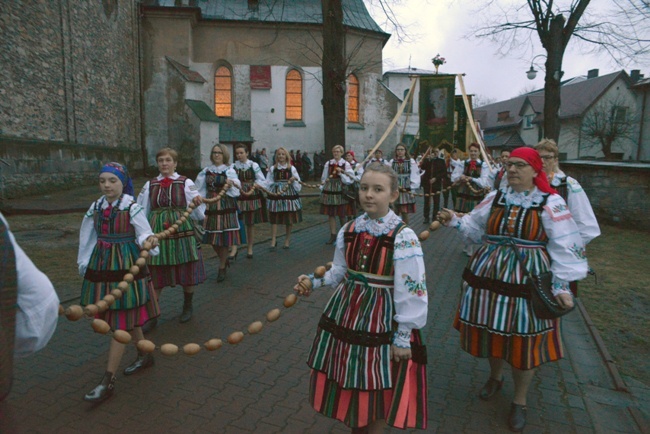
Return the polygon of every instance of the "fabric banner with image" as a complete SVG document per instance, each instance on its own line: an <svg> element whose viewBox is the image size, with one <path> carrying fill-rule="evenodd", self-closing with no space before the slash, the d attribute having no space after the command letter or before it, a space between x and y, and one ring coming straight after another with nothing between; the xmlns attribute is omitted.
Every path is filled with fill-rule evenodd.
<svg viewBox="0 0 650 434"><path fill-rule="evenodd" d="M419 110L420 118L420 140L427 140L430 145L438 145L444 140L454 143L455 88L455 82L456 76L451 74L437 74L435 75L426 75L420 76Z"/></svg>

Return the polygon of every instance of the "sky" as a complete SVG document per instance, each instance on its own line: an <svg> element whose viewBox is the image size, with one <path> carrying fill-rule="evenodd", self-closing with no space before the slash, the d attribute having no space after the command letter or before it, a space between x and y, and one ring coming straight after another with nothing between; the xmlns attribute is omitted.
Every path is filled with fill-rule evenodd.
<svg viewBox="0 0 650 434"><path fill-rule="evenodd" d="M402 0L393 8L400 22L405 25L409 34L414 35L414 41L399 43L396 37L392 36L384 48L384 71L412 66L419 69L434 70L431 60L438 53L448 61L438 69L442 73L465 73L464 82L468 94L475 94L479 99L504 100L544 86L544 56L537 57L534 62L538 75L533 81L526 78L526 71L530 68L533 57L545 53L536 34L532 38L536 45L525 52L509 52L506 58L497 54L498 46L487 40L467 39L468 28L478 24L476 10L470 9L479 2L475 0ZM604 55L590 55L581 53L573 40L569 45L563 61L564 79L585 75L589 69L599 69L599 76L623 69ZM382 28L389 29L384 23L385 15L380 9L372 7L372 2L367 2L371 14ZM646 77L650 77L650 64L646 61L645 65L631 63L625 70L639 69ZM604 7L609 0L592 0L588 10L593 13Z"/></svg>

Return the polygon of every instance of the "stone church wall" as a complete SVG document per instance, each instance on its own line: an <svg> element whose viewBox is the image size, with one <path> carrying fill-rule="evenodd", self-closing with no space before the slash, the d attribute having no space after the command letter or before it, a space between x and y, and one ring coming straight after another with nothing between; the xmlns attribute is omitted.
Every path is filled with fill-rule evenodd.
<svg viewBox="0 0 650 434"><path fill-rule="evenodd" d="M47 0L33 0L29 2L4 2L0 12L1 43L0 48L0 128L0 157L7 164L2 164L5 197L62 187L68 183L52 181L58 178L70 179L70 171L74 169L74 178L79 181L87 177L96 180L96 170L102 163L113 160L129 161L131 171L142 168L140 153L140 98L137 27L137 11L135 1L102 0L81 2L69 0L54 2ZM25 178L32 179L28 186Z"/></svg>

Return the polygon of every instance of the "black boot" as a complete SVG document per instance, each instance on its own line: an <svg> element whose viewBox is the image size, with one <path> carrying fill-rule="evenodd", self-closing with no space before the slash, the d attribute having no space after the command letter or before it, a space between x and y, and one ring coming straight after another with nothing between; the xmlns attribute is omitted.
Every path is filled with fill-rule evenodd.
<svg viewBox="0 0 650 434"><path fill-rule="evenodd" d="M88 402L97 403L101 402L113 395L116 378L112 373L107 371L101 381L94 389L84 396L84 400Z"/></svg>
<svg viewBox="0 0 650 434"><path fill-rule="evenodd" d="M135 361L130 365L124 369L123 374L127 376L134 374L144 369L154 365L154 360L153 355L149 353L145 354L138 352L138 355Z"/></svg>
<svg viewBox="0 0 650 434"><path fill-rule="evenodd" d="M184 295L184 303L182 312L179 319L179 323L185 323L189 321L192 317L193 309L192 303L193 293L189 293L185 292Z"/></svg>

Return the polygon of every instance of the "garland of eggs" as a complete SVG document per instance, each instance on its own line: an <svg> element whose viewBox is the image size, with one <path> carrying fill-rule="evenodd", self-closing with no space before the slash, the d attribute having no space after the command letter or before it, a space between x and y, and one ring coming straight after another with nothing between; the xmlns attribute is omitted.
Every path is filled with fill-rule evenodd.
<svg viewBox="0 0 650 434"><path fill-rule="evenodd" d="M72 305L66 308L59 304L59 315L65 315L69 321L77 321L83 318L92 319L91 326L96 333L106 335L111 331L111 327L106 321L94 317L99 313L105 312L116 300L120 299L142 267L146 266L149 250L153 247L151 242L147 241L143 245L139 257L129 271L112 291L94 304L90 304L83 307L79 305ZM194 203L190 203L180 218L171 226L167 229L154 235L157 239L164 239L177 232L179 227L187 220L196 206ZM112 332L113 339L122 344L127 344L131 342L131 334L123 330L116 330ZM139 340L136 346L143 353L152 353L157 347L155 343L147 339ZM161 354L168 356L173 356L179 352L179 346L172 343L165 343L159 347ZM233 346L242 342L245 336L244 331L234 331L228 335L225 341ZM219 338L211 338L202 345L207 351L215 351L223 346L224 341ZM189 356L195 355L201 351L201 345L194 343L188 343L182 346L183 353ZM248 335L260 333L264 326L263 321L253 321L247 328ZM281 315L280 308L275 308L266 313L266 320L274 323ZM207 204L214 203L222 199L228 188L227 184L215 197L210 199L202 198L202 202ZM295 305L298 299L296 294L292 293L285 297L283 305L286 309ZM311 281L307 279L299 282L301 295L311 290ZM331 262L324 266L318 266L313 274L317 277L323 277L325 273L331 266Z"/></svg>

